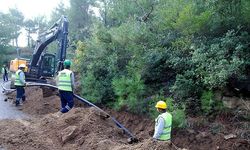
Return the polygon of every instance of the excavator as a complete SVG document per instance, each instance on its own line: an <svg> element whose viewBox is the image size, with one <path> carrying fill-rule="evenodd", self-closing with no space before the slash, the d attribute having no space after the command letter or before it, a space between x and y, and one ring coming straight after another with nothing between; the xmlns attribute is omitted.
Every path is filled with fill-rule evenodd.
<svg viewBox="0 0 250 150"><path fill-rule="evenodd" d="M10 70L13 74L18 70L18 66L21 64L26 64L25 72L26 80L27 81L43 83L47 83L47 79L52 78L53 78L58 71L63 70L63 62L66 58L66 50L68 46L68 21L66 17L62 16L58 21L51 26L48 30L41 34L39 36L38 40L36 41L36 45L31 59L16 58L16 59L10 61ZM48 45L56 41L58 42L58 47L57 54L51 54L46 52L46 49ZM11 89L12 88L14 87L14 78L13 80L14 75L12 75Z"/></svg>

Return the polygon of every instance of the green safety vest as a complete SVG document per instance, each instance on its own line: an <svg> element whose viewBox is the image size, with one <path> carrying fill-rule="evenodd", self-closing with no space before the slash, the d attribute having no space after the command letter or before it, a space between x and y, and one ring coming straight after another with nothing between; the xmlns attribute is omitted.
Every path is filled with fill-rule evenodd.
<svg viewBox="0 0 250 150"><path fill-rule="evenodd" d="M166 112L161 114L157 117L156 122L156 124L158 120L161 116L164 120L164 128L162 133L159 138L159 140L163 140L163 141L172 139L171 138L171 133L172 119L172 115L170 113Z"/></svg>
<svg viewBox="0 0 250 150"><path fill-rule="evenodd" d="M20 80L20 74L22 71L23 70L18 70L17 72L16 70L15 77L15 81L14 85L17 86L24 86L24 85ZM24 75L24 79L25 81L25 77Z"/></svg>
<svg viewBox="0 0 250 150"><path fill-rule="evenodd" d="M58 89L64 91L74 91L72 90L72 86L71 77L72 71L71 71L67 69L63 69L65 70L60 71L58 77Z"/></svg>
<svg viewBox="0 0 250 150"><path fill-rule="evenodd" d="M5 72L4 68L3 67L1 71L3 75Z"/></svg>

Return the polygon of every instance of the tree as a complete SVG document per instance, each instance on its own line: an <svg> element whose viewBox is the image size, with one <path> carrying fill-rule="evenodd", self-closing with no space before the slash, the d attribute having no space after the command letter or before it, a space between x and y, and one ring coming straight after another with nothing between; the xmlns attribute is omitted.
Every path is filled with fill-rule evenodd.
<svg viewBox="0 0 250 150"><path fill-rule="evenodd" d="M68 9L65 7L64 3L60 2L57 7L53 10L50 16L51 16L51 18L49 22L51 23L49 24L51 24L57 21L62 15L67 16L68 16Z"/></svg>
<svg viewBox="0 0 250 150"><path fill-rule="evenodd" d="M112 102L112 106L126 107L132 110L139 104L148 105L143 99L159 94L166 96L173 96L176 102L189 108L199 107L200 101L199 99L203 91L212 91L216 89L222 89L226 86L230 76L237 75L239 77L246 75L247 69L250 65L249 60L249 20L250 16L249 9L250 4L248 0L187 0L120 0L99 0L97 1L101 16L100 20L95 22L89 18L83 18L92 16L87 12L91 7L90 3L84 5L83 11L81 5L90 1L71 1L72 6L69 10L72 14L79 13L72 18L76 19L73 29L75 39L82 40L81 44L77 45L77 68L82 75L82 94L94 102L99 103L107 103ZM92 26L92 30L82 30L83 27L89 27L90 23ZM77 10L82 10L84 14ZM88 31L86 35L83 31Z"/></svg>
<svg viewBox="0 0 250 150"><path fill-rule="evenodd" d="M96 0L70 0L70 7L71 5L69 12L69 20L71 23L70 27L71 35L74 40L83 40L90 37L90 30L92 22L93 12L91 11L91 7L96 4Z"/></svg>
<svg viewBox="0 0 250 150"><path fill-rule="evenodd" d="M33 21L35 20L28 19L30 20L26 20L24 23L25 30L27 31L27 37L28 43L27 43L29 48L31 48L32 43L31 39L32 40L31 34L34 33L36 33L37 29L38 31L37 24Z"/></svg>
<svg viewBox="0 0 250 150"><path fill-rule="evenodd" d="M10 24L9 17L11 17L7 14L5 14L0 12L0 29L1 27L0 34L0 45L6 45L4 46L8 45L8 44L12 38L12 35L15 34L11 32L13 32L12 27Z"/></svg>
<svg viewBox="0 0 250 150"><path fill-rule="evenodd" d="M14 45L15 42L15 46L18 47L18 38L21 32L20 31L23 25L24 16L23 16L22 12L21 12L16 8L10 8L9 11L9 22L13 31L11 37L12 35L13 41L14 42L13 45Z"/></svg>

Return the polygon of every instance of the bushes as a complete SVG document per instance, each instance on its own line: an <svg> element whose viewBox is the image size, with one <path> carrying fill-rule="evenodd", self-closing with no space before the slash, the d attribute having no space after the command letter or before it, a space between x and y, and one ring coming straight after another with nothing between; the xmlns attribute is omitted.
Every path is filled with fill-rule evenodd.
<svg viewBox="0 0 250 150"><path fill-rule="evenodd" d="M173 111L172 114L173 118L172 123L172 127L175 128L182 128L186 127L186 123L187 124L185 111L182 109L177 109Z"/></svg>
<svg viewBox="0 0 250 150"><path fill-rule="evenodd" d="M250 58L249 44L250 38L246 28L235 28L228 31L223 29L225 27L221 23L228 20L222 17L215 6L219 5L227 10L229 5L224 6L224 2L217 4L199 1L159 1L156 3L148 3L145 12L149 11L148 8L153 8L144 21L140 19L141 15L145 13L133 9L136 3L126 3L126 5L119 6L124 1L112 1L114 8L105 10L109 23L115 22L110 25L100 23L93 30L93 35L82 43L78 44L77 58L76 67L82 75L82 94L94 102L108 104L118 109L125 107L130 111L138 113L143 113L148 112L154 116L156 99L148 101L146 97L151 97L162 91L162 97L157 97L160 99L169 96L174 97L176 105L186 104L186 111L191 110L196 113L201 111L207 114L217 107L217 102L213 98L213 89L220 89L226 86L228 78L233 75L242 76L246 70L246 66L250 64L249 58ZM174 107L177 118L182 118L185 114L180 108ZM114 10L118 10L122 17L120 18ZM123 12L122 10L134 10ZM202 92L207 89L211 91ZM234 22L234 27L238 26Z"/></svg>
<svg viewBox="0 0 250 150"><path fill-rule="evenodd" d="M204 113L207 114L211 111L213 103L214 103L214 96L212 92L213 91L203 91L201 98L201 108Z"/></svg>
<svg viewBox="0 0 250 150"><path fill-rule="evenodd" d="M216 113L214 112L219 111L223 110L224 106L223 107L223 102L221 100L215 99L215 97L213 91L209 90L207 91L203 91L201 97L200 96L201 103L201 107L202 111L205 115L209 115L211 113Z"/></svg>
<svg viewBox="0 0 250 150"><path fill-rule="evenodd" d="M117 78L112 81L112 83L115 95L117 96L117 102L115 102L115 108L118 109L119 109L125 106L128 107L128 108L131 112L142 113L144 108L142 107L142 103L141 101L144 88L144 85L141 79L141 77L138 73L136 74L130 76L132 77L128 77L122 76L121 78Z"/></svg>

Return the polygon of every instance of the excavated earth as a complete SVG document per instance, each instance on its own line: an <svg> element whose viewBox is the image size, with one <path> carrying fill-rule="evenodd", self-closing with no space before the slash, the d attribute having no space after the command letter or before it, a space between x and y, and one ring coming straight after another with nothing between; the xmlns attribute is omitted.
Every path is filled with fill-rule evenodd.
<svg viewBox="0 0 250 150"><path fill-rule="evenodd" d="M173 145L168 145L164 142L156 142L151 139L154 129L154 123L152 119L144 119L146 116L136 116L127 112L117 112L107 109L105 110L114 117L134 134L140 140L136 143L130 144L127 142L128 136L119 129L110 118L106 118L94 108L85 106L78 104L69 112L65 114L57 114L60 107L60 100L55 91L48 89L43 90L38 87L28 87L26 90L27 99L19 109L30 117L23 119L8 119L0 120L0 149L7 150L67 150L69 149L80 150L163 150L188 149L193 150L204 149L209 150L222 149L229 150L233 149L250 150L250 124L246 121L233 122L230 115L219 115L211 122L206 119L197 117L188 119L188 129L173 130ZM8 95L8 101L11 105L15 96L15 92Z"/></svg>

